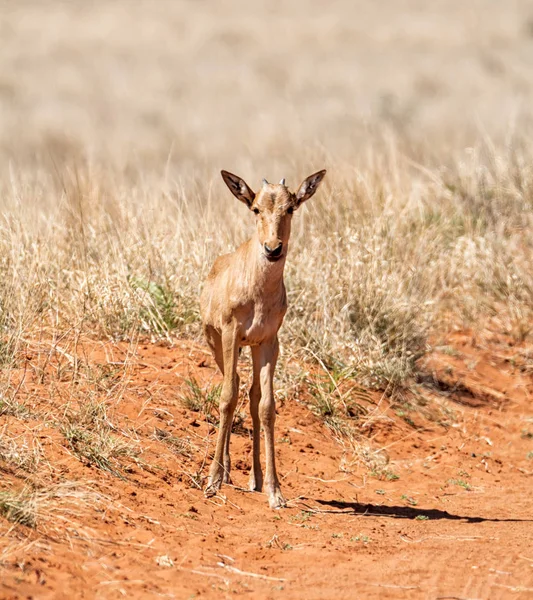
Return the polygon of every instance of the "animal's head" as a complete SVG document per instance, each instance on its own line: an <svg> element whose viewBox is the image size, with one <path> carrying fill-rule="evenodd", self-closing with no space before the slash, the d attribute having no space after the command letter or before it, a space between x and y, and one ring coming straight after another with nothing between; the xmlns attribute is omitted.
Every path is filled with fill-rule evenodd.
<svg viewBox="0 0 533 600"><path fill-rule="evenodd" d="M290 234L292 215L304 202L313 196L326 173L326 170L322 170L306 178L296 192L291 192L282 178L279 184L271 184L264 179L259 191L255 194L243 179L222 169L221 174L226 184L235 197L244 203L256 216L257 234L265 257L270 261L277 261L285 255Z"/></svg>

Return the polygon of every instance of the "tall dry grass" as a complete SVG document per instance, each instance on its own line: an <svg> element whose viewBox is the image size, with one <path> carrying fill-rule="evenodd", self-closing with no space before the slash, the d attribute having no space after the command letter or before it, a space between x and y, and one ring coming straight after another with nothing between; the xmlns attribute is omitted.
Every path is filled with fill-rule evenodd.
<svg viewBox="0 0 533 600"><path fill-rule="evenodd" d="M533 283L531 274L533 177L529 148L498 151L484 143L446 159L447 167L432 167L412 161L394 138L385 143L369 141L369 155L353 168L332 167L321 193L295 216L287 272L290 308L282 332L283 345L351 369L366 383L379 386L400 383L412 374L416 359L425 352L428 336L453 325L496 328L520 340L530 334ZM0 298L4 361L16 350L17 340L81 331L97 337L129 338L140 332L153 337L199 335L198 292L214 258L246 238L253 222L245 207L236 202L215 177L194 183L161 180L132 182L116 172L111 176L100 168L83 163L30 175L12 168L9 182L4 181L2 218Z"/></svg>

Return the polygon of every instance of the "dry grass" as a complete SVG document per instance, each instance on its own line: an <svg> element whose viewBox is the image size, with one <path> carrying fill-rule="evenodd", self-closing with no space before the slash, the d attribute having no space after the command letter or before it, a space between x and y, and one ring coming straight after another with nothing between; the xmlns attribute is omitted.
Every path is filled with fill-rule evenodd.
<svg viewBox="0 0 533 600"><path fill-rule="evenodd" d="M10 467L30 473L35 472L38 468L41 455L41 450L39 446L34 443L33 448L26 439L21 441L10 438L6 433L6 427L0 435L0 469L3 462ZM31 440L34 442L37 440Z"/></svg>
<svg viewBox="0 0 533 600"><path fill-rule="evenodd" d="M81 486L77 486L72 483L67 483L38 488L31 486L26 486L19 490L0 491L0 514L13 523L33 528L41 522L53 522L69 520L74 517L79 517L88 506L94 507L98 505L102 498L97 493Z"/></svg>
<svg viewBox="0 0 533 600"><path fill-rule="evenodd" d="M335 167L322 195L295 217L295 230L287 269L290 309L281 337L284 344L305 349L307 358L317 357L332 366L351 370L363 384L384 388L401 384L411 376L417 360L426 351L428 333L451 324L492 326L522 341L530 332L533 282L529 268L532 248L531 211L533 180L529 148L496 151L484 144L464 152L446 168L413 165L412 160L399 152L400 141L395 138L380 156L360 163L354 175ZM4 362L12 361L21 337L49 336L75 329L97 336L129 339L139 332L153 336L198 335L197 293L214 257L244 237L251 220L230 196L217 204L209 198L209 182L188 190L143 189L118 179L99 191L100 174L83 165L61 175L68 183L64 192L45 180L24 184L16 173L3 199L9 209L3 214L7 222L0 235L2 261L1 300L6 351ZM35 220L34 198L41 197ZM236 223L242 223L242 232L235 232Z"/></svg>
<svg viewBox="0 0 533 600"><path fill-rule="evenodd" d="M185 379L184 384L185 392L180 395L180 401L183 406L191 411L204 413L206 417L212 417L213 410L217 407L221 391L221 385L219 384L207 389L202 389L195 377Z"/></svg>

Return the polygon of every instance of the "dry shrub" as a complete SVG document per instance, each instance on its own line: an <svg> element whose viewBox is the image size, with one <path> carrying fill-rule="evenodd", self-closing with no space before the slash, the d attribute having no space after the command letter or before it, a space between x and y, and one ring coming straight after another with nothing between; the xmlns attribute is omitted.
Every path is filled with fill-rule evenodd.
<svg viewBox="0 0 533 600"><path fill-rule="evenodd" d="M84 486L70 482L42 487L36 487L29 484L18 490L12 489L0 492L0 514L11 522L33 528L41 523L46 524L59 521L68 521L73 518L79 518L87 508L93 508L100 503L102 497L97 493Z"/></svg>
<svg viewBox="0 0 533 600"><path fill-rule="evenodd" d="M32 440L33 445L26 439L19 441L7 435L6 428L0 433L0 470L2 470L2 462L8 466L31 474L37 470L41 456L41 448L36 444L37 440Z"/></svg>

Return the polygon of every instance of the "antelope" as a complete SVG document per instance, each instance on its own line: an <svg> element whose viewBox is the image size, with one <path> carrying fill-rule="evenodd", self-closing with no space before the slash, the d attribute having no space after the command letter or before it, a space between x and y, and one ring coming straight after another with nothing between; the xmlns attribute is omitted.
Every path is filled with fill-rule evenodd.
<svg viewBox="0 0 533 600"><path fill-rule="evenodd" d="M250 490L261 492L263 488L263 476L260 459L260 425L264 431L266 458L265 486L271 509L283 507L286 503L281 491L275 463L274 428L276 414L273 387L273 377L279 351L277 334L287 310L287 299L283 276L288 247L293 212L314 195L327 171L322 170L306 178L295 193L290 192L283 178L279 184L270 184L264 178L259 192L254 193L243 179L222 169L221 175L232 194L255 214L256 229L254 235L233 252L217 258L205 282L200 301L200 309L205 337L223 377L219 408L220 420L217 443L205 490L206 497L215 496L223 483L231 483L230 438L234 413L238 399L239 379L237 372L237 362L241 346L251 346L253 378L249 393L250 407L253 429L253 459L249 483Z"/></svg>

